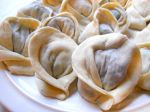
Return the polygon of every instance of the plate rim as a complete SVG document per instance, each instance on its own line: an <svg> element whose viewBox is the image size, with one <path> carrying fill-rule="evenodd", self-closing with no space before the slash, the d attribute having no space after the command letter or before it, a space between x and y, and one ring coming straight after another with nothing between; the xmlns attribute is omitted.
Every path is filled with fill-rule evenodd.
<svg viewBox="0 0 150 112"><path fill-rule="evenodd" d="M4 71L4 73L5 73L7 78L12 84L16 89L18 92L31 101L38 104L39 105L45 108L46 107L48 109L52 109L56 111L64 112L68 111L66 112L69 112L69 110L62 110L59 108L57 108L47 104L44 104L37 100L33 97L30 95L20 87L16 84L16 82L12 79L10 75L14 75L12 74L8 71Z"/></svg>
<svg viewBox="0 0 150 112"><path fill-rule="evenodd" d="M6 70L2 70L4 74L5 76L6 74L6 77L9 81L15 88L19 94L23 95L23 96L34 103L38 104L39 105L43 107L41 108L45 108L50 109L54 111L65 112L69 112L72 110L64 109L62 111L62 109L55 107L54 106L42 103L41 102L37 100L33 97L20 87L19 87L15 81L11 78L11 75L15 76L17 76L10 73L10 72ZM132 108L129 110L121 111L124 112L132 112L142 108L144 108L144 107L149 105L150 107L150 101L146 103L142 105L142 104L136 108ZM71 111L73 112L73 110Z"/></svg>

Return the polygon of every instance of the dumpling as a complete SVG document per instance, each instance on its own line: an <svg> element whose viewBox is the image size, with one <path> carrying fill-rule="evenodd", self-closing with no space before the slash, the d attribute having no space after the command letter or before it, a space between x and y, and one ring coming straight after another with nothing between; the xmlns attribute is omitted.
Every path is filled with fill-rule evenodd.
<svg viewBox="0 0 150 112"><path fill-rule="evenodd" d="M149 0L132 0L132 3L133 7L137 10L140 15L148 19L145 20L149 20L150 16L150 6L149 8L150 4Z"/></svg>
<svg viewBox="0 0 150 112"><path fill-rule="evenodd" d="M47 26L49 26L55 28L63 33L64 33L70 37L77 42L79 35L80 31L79 28L80 30L78 23L78 22L74 16L70 13L66 12L62 12L64 13L61 13L56 16L50 17L45 20L42 24L42 27Z"/></svg>
<svg viewBox="0 0 150 112"><path fill-rule="evenodd" d="M89 38L79 45L74 52L72 56L72 64L74 72L76 73L79 79L78 82L78 89L81 96L88 101L95 103L103 110L107 110L123 101L127 96L131 94L132 91L137 84L140 77L141 71L141 58L139 49L128 39L128 37L119 33L111 33L111 34L92 36L94 37Z"/></svg>
<svg viewBox="0 0 150 112"><path fill-rule="evenodd" d="M63 12L69 12L73 14L77 19L80 25L81 29L82 32L84 28L93 18L93 15L95 11L98 7L99 6L96 0L63 0L60 11Z"/></svg>
<svg viewBox="0 0 150 112"><path fill-rule="evenodd" d="M150 20L150 9L149 5L150 7L150 2L147 0L132 0L132 5L127 9L127 13L130 23L130 27L131 29L140 30L144 29L146 27Z"/></svg>
<svg viewBox="0 0 150 112"><path fill-rule="evenodd" d="M121 26L125 24L127 20L127 16L125 11L122 6L121 6L118 4L114 2L110 2L112 3L107 3L101 6L103 8L105 8L109 10L118 22L119 26Z"/></svg>
<svg viewBox="0 0 150 112"><path fill-rule="evenodd" d="M53 15L57 15L60 11L60 8L63 0L42 0L42 3L46 6L52 9L53 11Z"/></svg>
<svg viewBox="0 0 150 112"><path fill-rule="evenodd" d="M117 32L123 33L127 31L129 24L127 20L127 17L124 9L119 5L113 2L111 3L107 3L103 5L103 6L96 10L96 12L95 12L93 21L87 25L83 32L81 34L79 38L78 42L81 43L88 38L95 35L101 35L110 33Z"/></svg>
<svg viewBox="0 0 150 112"><path fill-rule="evenodd" d="M150 24L142 30L141 31L129 29L128 34L126 34L130 37L130 41L131 39L135 44L146 43L148 42L149 44L150 40Z"/></svg>
<svg viewBox="0 0 150 112"><path fill-rule="evenodd" d="M53 10L45 6L39 1L35 1L30 4L24 7L17 12L17 16L22 17L30 17L36 19L40 21L42 21L48 17L53 15Z"/></svg>
<svg viewBox="0 0 150 112"><path fill-rule="evenodd" d="M149 51L150 45L150 24L142 30L141 31L135 30L130 29L128 32L129 37L130 35L130 40L136 44L137 44L140 50L141 55L142 59L142 74L139 81L138 86L142 88L142 89L149 90L150 90L150 75L149 71L150 61L149 62L150 58L150 49Z"/></svg>
<svg viewBox="0 0 150 112"><path fill-rule="evenodd" d="M39 91L45 96L46 96L59 99L59 100L63 100L67 98L76 88L76 84L77 78L75 74L72 69L71 61L71 57L74 50L77 46L77 44L69 37L63 33L62 34L59 30L49 27L43 27L35 32L29 44L29 56L30 56L33 68L36 74L37 84Z"/></svg>
<svg viewBox="0 0 150 112"><path fill-rule="evenodd" d="M98 1L100 5L102 5L106 3L115 2L119 3L123 8L127 9L131 4L132 0L96 0Z"/></svg>
<svg viewBox="0 0 150 112"><path fill-rule="evenodd" d="M142 59L142 74L139 81L138 86L145 90L149 90L150 92L150 42L146 42L148 43L142 43L138 44L138 46L140 49L140 51Z"/></svg>
<svg viewBox="0 0 150 112"><path fill-rule="evenodd" d="M28 43L32 34L32 33L40 24L38 21L30 18L13 17L9 17L0 23L0 62L1 62L6 65L7 68L11 73L19 75L33 75L33 72L30 61L28 57Z"/></svg>

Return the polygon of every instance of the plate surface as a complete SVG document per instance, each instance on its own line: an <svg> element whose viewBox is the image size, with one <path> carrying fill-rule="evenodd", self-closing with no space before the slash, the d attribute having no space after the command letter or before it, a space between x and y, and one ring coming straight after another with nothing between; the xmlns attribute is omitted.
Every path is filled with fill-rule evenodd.
<svg viewBox="0 0 150 112"><path fill-rule="evenodd" d="M66 100L64 101L57 100L42 96L39 92L36 86L35 78L34 76L30 77L22 76L17 76L13 75L6 71L1 71L0 74L1 78L0 82L0 91L4 91L2 92L6 91L1 89L3 88L7 89L5 88L4 84L2 88L1 81L2 80L5 82L9 82L9 85L7 86L11 86L13 87L12 89L19 95L17 96L12 96L11 100L15 102L15 107L13 111L14 111L18 110L18 106L22 106L22 109L25 108L29 111L30 109L28 105L32 106L34 111L35 111L35 108L38 109L39 112L43 111L47 111L43 109L47 109L49 111L56 111L82 112L98 112L100 111L96 105L91 104L86 101L80 96L78 92L75 93ZM149 93L144 91L145 92L135 94L130 96L129 98L131 98L129 104L120 110L120 111L124 112L135 111L138 109L145 107L149 105L150 107L150 95ZM8 108L11 109L12 109L10 100L9 100L7 95L11 93L5 92L3 97L7 97L7 102L2 100L4 102L1 102L7 104ZM22 97L27 100L26 102L21 105L18 100L18 103L17 101L19 97ZM147 110L150 110L150 108L147 108ZM34 104L35 105L37 106L34 107ZM1 97L0 100L2 99ZM0 96L2 96L1 94Z"/></svg>

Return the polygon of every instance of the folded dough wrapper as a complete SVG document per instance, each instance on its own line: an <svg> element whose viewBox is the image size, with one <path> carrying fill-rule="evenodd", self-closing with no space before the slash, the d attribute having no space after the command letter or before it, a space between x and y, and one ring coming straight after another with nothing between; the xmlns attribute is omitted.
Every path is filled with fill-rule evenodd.
<svg viewBox="0 0 150 112"><path fill-rule="evenodd" d="M77 42L80 32L78 22L74 16L70 13L66 12L63 12L55 16L47 18L44 22L43 20L41 27L49 26L55 28L63 33L67 35L75 41Z"/></svg>
<svg viewBox="0 0 150 112"><path fill-rule="evenodd" d="M137 30L130 29L128 30L128 34L127 34L131 41L133 41L135 44L148 43L150 42L150 24L147 26L142 30L141 31Z"/></svg>
<svg viewBox="0 0 150 112"><path fill-rule="evenodd" d="M147 0L132 0L132 5L128 8L126 12L127 12L128 18L130 22L130 28L136 30L141 30L145 28L149 22L150 20L150 9L149 5L150 7L150 2Z"/></svg>
<svg viewBox="0 0 150 112"><path fill-rule="evenodd" d="M70 96L76 88L76 76L72 69L71 59L72 53L77 46L77 44L70 37L65 34L54 28L50 27L45 27L41 28L35 32L29 44L29 56L30 56L33 68L36 74L37 84L38 87L40 92L44 95L49 97L56 98L60 100L63 100Z"/></svg>
<svg viewBox="0 0 150 112"><path fill-rule="evenodd" d="M142 74L139 81L138 86L143 89L146 90L150 91L150 43L148 42L144 43L139 43L138 46L140 50L142 59Z"/></svg>
<svg viewBox="0 0 150 112"><path fill-rule="evenodd" d="M29 18L15 17L9 17L0 23L0 55L0 62L3 63L10 72L17 75L33 75L33 70L31 66L30 60L28 57L28 43L32 34L32 33L40 24L37 20Z"/></svg>
<svg viewBox="0 0 150 112"><path fill-rule="evenodd" d="M132 1L133 0L97 0L100 5L100 6L107 3L114 2L118 3L125 9L126 9L131 5Z"/></svg>
<svg viewBox="0 0 150 112"><path fill-rule="evenodd" d="M56 14L60 13L60 8L62 4L63 0L42 0L42 3L46 6L52 9L53 11L53 15L58 15Z"/></svg>
<svg viewBox="0 0 150 112"><path fill-rule="evenodd" d="M69 12L73 14L76 18L78 21L80 26L80 30L81 32L83 31L85 26L91 21L92 21L93 17L94 14L96 10L99 6L97 1L95 0L63 0L60 10L62 12Z"/></svg>
<svg viewBox="0 0 150 112"><path fill-rule="evenodd" d="M85 99L90 102L95 103L103 110L108 110L112 108L114 106L120 103L131 94L137 84L140 77L142 67L141 66L141 57L140 52L137 46L128 39L128 37L119 33L110 33L112 34L98 35L94 36L90 38L89 38L79 45L74 52L72 58L72 64L74 72L77 74L79 80L78 83L78 89L81 96Z"/></svg>
<svg viewBox="0 0 150 112"><path fill-rule="evenodd" d="M45 6L39 1L35 1L26 6L18 10L17 15L17 16L21 17L25 17L37 19L37 20L42 21L46 19L48 17L53 15L53 10L52 9Z"/></svg>
<svg viewBox="0 0 150 112"><path fill-rule="evenodd" d="M96 11L94 15L93 21L88 24L85 28L84 30L79 37L78 42L79 43L81 43L88 38L95 35L102 35L115 32L121 33L125 33L128 29L129 25L129 21L128 23L127 18L125 11L119 4L113 2L111 3L107 3L103 5L98 9Z"/></svg>

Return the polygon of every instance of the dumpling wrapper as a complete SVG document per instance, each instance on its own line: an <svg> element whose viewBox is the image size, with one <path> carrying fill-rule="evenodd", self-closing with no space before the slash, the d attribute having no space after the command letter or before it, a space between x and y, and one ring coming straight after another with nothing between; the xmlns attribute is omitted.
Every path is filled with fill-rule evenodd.
<svg viewBox="0 0 150 112"><path fill-rule="evenodd" d="M120 4L124 9L127 9L131 4L132 0L97 0L100 5L101 5L112 2L116 2Z"/></svg>
<svg viewBox="0 0 150 112"><path fill-rule="evenodd" d="M58 15L56 14L60 13L60 8L62 4L62 1L64 0L42 0L42 3L46 6L52 9L53 11L53 15Z"/></svg>
<svg viewBox="0 0 150 112"><path fill-rule="evenodd" d="M142 61L142 74L138 83L138 86L143 89L146 90L150 90L150 76L149 69L150 71L149 65L150 67L150 60L149 62L150 57L149 52L150 54L150 49L149 51L150 45L150 24L142 30L141 31L130 29L129 30L127 35L131 38L129 39L134 42L139 48L141 53Z"/></svg>
<svg viewBox="0 0 150 112"><path fill-rule="evenodd" d="M64 13L61 13L55 16L47 18L42 24L41 26L43 27L45 26L49 26L55 28L63 33L67 35L75 41L77 42L80 32L80 28L79 27L78 22L74 16L70 13L66 12L62 12Z"/></svg>
<svg viewBox="0 0 150 112"><path fill-rule="evenodd" d="M78 21L81 28L80 27L81 32L82 32L85 26L91 21L92 21L93 17L94 14L96 10L99 6L96 0L63 0L60 10L62 12L69 12L73 14L76 18Z"/></svg>
<svg viewBox="0 0 150 112"><path fill-rule="evenodd" d="M150 24L142 30L141 31L130 29L128 30L128 34L127 34L131 41L132 41L136 44L145 43L149 43L150 41Z"/></svg>
<svg viewBox="0 0 150 112"><path fill-rule="evenodd" d="M53 15L53 10L45 6L39 1L35 1L26 6L22 8L17 12L17 16L22 17L27 17L36 19L40 21L42 21L46 19L48 17Z"/></svg>
<svg viewBox="0 0 150 112"><path fill-rule="evenodd" d="M37 84L39 91L45 96L46 96L59 99L59 100L63 100L67 98L76 88L76 80L77 78L75 74L72 69L71 60L72 53L77 46L77 45L71 38L66 35L62 33L56 29L49 27L43 27L45 28L41 28L35 32L29 44L29 56L30 56L33 68L36 74Z"/></svg>
<svg viewBox="0 0 150 112"><path fill-rule="evenodd" d="M132 4L138 12L139 14L146 18L149 18L150 20L150 6L149 8L150 4L149 0L132 0Z"/></svg>
<svg viewBox="0 0 150 112"><path fill-rule="evenodd" d="M115 2L110 2L112 3L107 3L101 6L103 8L105 8L109 10L113 16L117 21L120 28L123 29L122 27L124 26L125 27L129 27L127 26L129 23L127 25L127 15L123 7L119 5L119 4ZM123 28L126 29L128 28Z"/></svg>
<svg viewBox="0 0 150 112"><path fill-rule="evenodd" d="M142 59L142 74L139 81L138 86L143 89L146 90L150 91L150 42L148 43L149 42L145 43L139 43L138 46L140 49L140 51Z"/></svg>
<svg viewBox="0 0 150 112"><path fill-rule="evenodd" d="M31 65L30 60L28 57L28 43L32 34L32 33L40 24L38 21L30 18L14 17L9 17L0 23L0 53L0 62L2 62L11 73L18 75L33 75L34 72L33 71Z"/></svg>
<svg viewBox="0 0 150 112"><path fill-rule="evenodd" d="M126 36L119 33L112 33L110 34L100 35L94 36L86 40L77 47L73 54L72 59L72 64L74 72L76 73L79 79L78 84L78 89L81 96L88 101L95 103L103 110L108 110L110 109L121 102L130 95L134 88L137 84L140 77L141 69L141 59L140 52L136 45L131 42ZM104 53L105 51L107 55L99 55L107 58L104 60L100 60L102 57L98 59L101 61L101 64L95 59L95 52L99 50ZM103 79L102 80L102 75L105 75L107 83L113 82L116 85L110 89L111 85L105 83ZM118 76L123 76L124 78L120 80L116 81L116 79L120 77ZM109 50L115 50L113 51L117 53L109 53ZM126 70L126 72L119 72L119 70ZM98 63L102 66L101 67L96 64L97 63ZM107 76L111 78L107 80ZM114 77L112 77L112 76L114 72ZM103 86L105 84L107 87ZM106 73L104 72L102 72L105 71L106 69ZM112 59L113 61L110 60ZM100 70L101 72L98 71Z"/></svg>
<svg viewBox="0 0 150 112"><path fill-rule="evenodd" d="M126 14L124 9L119 5L115 3L106 3L108 4L104 4L103 6L96 10L96 11L94 15L93 21L88 24L85 28L84 30L79 37L78 42L79 43L81 43L88 38L93 36L96 35L102 35L115 32L125 33L127 31L129 24L127 20ZM119 17L116 18L116 16L118 16L119 14Z"/></svg>
<svg viewBox="0 0 150 112"><path fill-rule="evenodd" d="M147 25L148 22L149 24L150 18L150 9L149 5L150 7L150 2L147 0L132 0L132 5L127 9L127 13L130 23L130 27L131 29L140 30L144 29Z"/></svg>

